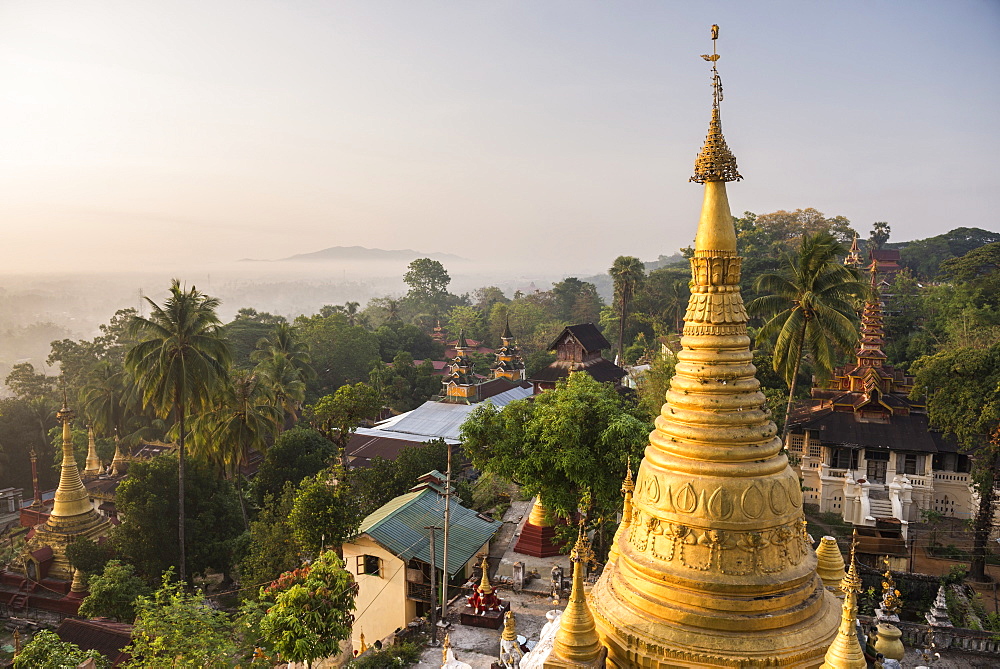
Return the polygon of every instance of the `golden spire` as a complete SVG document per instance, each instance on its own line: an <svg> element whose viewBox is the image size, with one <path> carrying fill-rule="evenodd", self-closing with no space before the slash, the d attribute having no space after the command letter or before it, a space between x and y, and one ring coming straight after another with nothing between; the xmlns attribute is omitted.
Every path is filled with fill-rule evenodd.
<svg viewBox="0 0 1000 669"><path fill-rule="evenodd" d="M368 648L364 634L362 630L359 639L359 651L358 649L359 654L363 654L363 653L367 652Z"/></svg>
<svg viewBox="0 0 1000 669"><path fill-rule="evenodd" d="M576 665L586 665L596 662L601 654L602 648L596 629L594 618L588 605L584 591L583 574L587 564L594 560L594 554L585 533L581 522L578 539L571 553L571 560L573 564L573 584L568 604L561 617L559 629L556 633L550 660L566 663L571 666Z"/></svg>
<svg viewBox="0 0 1000 669"><path fill-rule="evenodd" d="M479 590L481 594L489 594L493 592L493 588L489 580L489 572L488 555L484 554L481 565L482 571L482 575Z"/></svg>
<svg viewBox="0 0 1000 669"><path fill-rule="evenodd" d="M51 516L56 517L64 517L80 515L94 510L88 493L83 483L74 453L70 423L75 414L69 407L64 393L63 406L57 414L57 418L62 424L62 440L63 457L62 461L60 479L55 495Z"/></svg>
<svg viewBox="0 0 1000 669"><path fill-rule="evenodd" d="M632 475L630 455L627 460L627 469L625 478L623 481L621 491L624 498L622 514L622 518L611 545L609 551L608 565L613 565L617 559L618 553L617 547L620 540L621 536L627 534L631 525L632 511L633 513L632 503L635 487Z"/></svg>
<svg viewBox="0 0 1000 669"><path fill-rule="evenodd" d="M101 470L101 463L96 451L95 432L92 424L88 423L88 454L86 460L86 466L84 472L85 476L92 477L100 476Z"/></svg>
<svg viewBox="0 0 1000 669"><path fill-rule="evenodd" d="M816 551L817 559L817 572L826 587L839 596L843 595L840 589L841 582L846 576L844 560L834 537L824 535L821 539Z"/></svg>
<svg viewBox="0 0 1000 669"><path fill-rule="evenodd" d="M517 639L515 614L512 610L508 610L504 616L504 629L501 636L501 639L507 641L513 641Z"/></svg>
<svg viewBox="0 0 1000 669"><path fill-rule="evenodd" d="M120 439L117 428L115 428L115 453L112 462L112 474L116 476L120 475L124 473L124 467L125 459L121 451L120 444Z"/></svg>
<svg viewBox="0 0 1000 669"><path fill-rule="evenodd" d="M449 661L448 653L451 647L450 638L450 633L446 633L442 645L442 664L446 665Z"/></svg>
<svg viewBox="0 0 1000 669"><path fill-rule="evenodd" d="M705 191L691 265L693 282L675 372L636 477L629 531L616 536L614 568L606 569L591 593L592 610L611 664L618 666L719 666L723 665L818 666L837 631L839 604L816 574L816 557L805 530L800 483L785 457L752 363L746 313L739 288L741 260L737 254L736 235L725 184L738 177L717 123L721 90L713 48L713 123L695 174Z"/></svg>
<svg viewBox="0 0 1000 669"><path fill-rule="evenodd" d="M845 595L842 610L841 622L835 639L826 652L825 659L821 669L865 669L867 665L856 631L857 602L858 595L861 589L861 580L857 572L855 553L857 536L855 531L855 538L852 544L850 556L850 566L840 586Z"/></svg>

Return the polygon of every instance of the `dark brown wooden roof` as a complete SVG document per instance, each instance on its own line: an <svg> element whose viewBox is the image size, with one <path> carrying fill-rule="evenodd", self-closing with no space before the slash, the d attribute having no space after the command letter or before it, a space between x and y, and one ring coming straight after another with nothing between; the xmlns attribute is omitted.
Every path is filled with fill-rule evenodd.
<svg viewBox="0 0 1000 669"><path fill-rule="evenodd" d="M601 358L586 364L576 363L569 365L557 362L539 371L529 380L535 382L554 382L559 379L567 377L571 372L578 371L586 372L599 382L617 382L627 374L626 370L605 359Z"/></svg>
<svg viewBox="0 0 1000 669"><path fill-rule="evenodd" d="M72 643L84 650L96 650L109 659L115 667L129 659L128 655L121 650L131 642L132 625L114 622L106 619L93 619L85 620L69 618L65 618L56 629L56 633L62 641Z"/></svg>
<svg viewBox="0 0 1000 669"><path fill-rule="evenodd" d="M929 429L926 416L918 414L894 415L889 423L865 422L857 420L854 413L849 411L835 411L830 407L819 407L814 403L805 402L797 406L790 418L790 428L794 430L817 430L822 443L826 444L930 453L938 452L937 444Z"/></svg>
<svg viewBox="0 0 1000 669"><path fill-rule="evenodd" d="M559 343L567 334L571 334L581 345L586 352L597 352L602 350L611 348L611 345L603 335L593 323L585 323L565 327L564 329L549 346L547 350L552 350L556 349Z"/></svg>

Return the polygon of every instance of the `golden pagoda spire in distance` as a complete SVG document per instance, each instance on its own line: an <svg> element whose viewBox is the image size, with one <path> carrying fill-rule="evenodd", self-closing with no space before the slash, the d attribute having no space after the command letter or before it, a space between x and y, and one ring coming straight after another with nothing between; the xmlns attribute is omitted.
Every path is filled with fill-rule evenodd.
<svg viewBox="0 0 1000 669"><path fill-rule="evenodd" d="M856 631L857 601L858 595L861 589L861 580L857 572L855 555L856 537L855 532L855 541L852 543L849 568L840 586L845 595L843 604L841 621L836 638L827 651L824 662L821 669L866 669L867 665Z"/></svg>
<svg viewBox="0 0 1000 669"><path fill-rule="evenodd" d="M571 553L570 559L573 564L573 582L568 604L561 617L559 629L556 633L552 650L543 665L546 669L558 667L604 667L603 650L592 613L588 606L583 584L586 565L595 559L581 521L578 539Z"/></svg>
<svg viewBox="0 0 1000 669"><path fill-rule="evenodd" d="M696 162L693 181L704 184L704 201L691 262L693 281L676 370L636 478L628 530L616 536L616 563L604 572L591 593L591 606L602 641L608 648L608 666L664 669L668 667L771 666L819 667L838 627L838 599L826 590L816 572L816 557L806 533L799 480L789 465L754 372L746 314L739 288L741 259L737 254L735 230L725 184L741 178L721 130L722 85L715 65L719 58L715 49L705 59L712 62L713 107L708 136ZM719 27L713 26L713 44Z"/></svg>

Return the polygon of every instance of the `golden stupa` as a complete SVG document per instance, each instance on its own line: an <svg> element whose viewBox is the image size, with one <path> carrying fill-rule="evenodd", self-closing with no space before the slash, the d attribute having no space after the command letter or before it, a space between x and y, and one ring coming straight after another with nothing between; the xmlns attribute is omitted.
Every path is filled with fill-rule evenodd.
<svg viewBox="0 0 1000 669"><path fill-rule="evenodd" d="M695 165L694 181L704 184L704 201L691 262L693 281L675 374L636 478L627 531L618 535L609 563L591 594L591 606L610 666L651 668L731 666L748 667L819 667L838 630L840 601L822 585L804 521L800 483L788 463L755 376L747 331L747 318L739 288L741 260L724 182L740 180L735 160L722 135L719 105L723 95L714 51L703 58L712 62L714 100L708 136ZM713 46L719 28L713 26Z"/></svg>
<svg viewBox="0 0 1000 669"><path fill-rule="evenodd" d="M83 483L80 471L75 458L70 427L70 422L74 416L65 401L56 416L62 424L62 449L63 453L60 478L49 517L46 522L37 526L32 537L25 546L23 557L23 571L35 581L45 577L70 581L76 576L66 556L66 546L78 536L84 536L94 541L107 534L111 527L110 520L95 511L88 492ZM52 548L52 561L46 573L41 573L42 566L37 559L38 552L46 547Z"/></svg>

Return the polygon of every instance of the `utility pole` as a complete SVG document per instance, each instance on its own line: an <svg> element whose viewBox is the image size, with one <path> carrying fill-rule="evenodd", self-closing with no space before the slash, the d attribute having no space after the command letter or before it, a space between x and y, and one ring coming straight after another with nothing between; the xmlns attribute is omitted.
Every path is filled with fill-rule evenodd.
<svg viewBox="0 0 1000 669"><path fill-rule="evenodd" d="M442 529L435 526L427 526L424 528L430 532L430 587L431 591L430 598L430 603L431 645L436 645L437 641L437 622L436 609L437 605L436 596L436 569L435 546L435 530Z"/></svg>
<svg viewBox="0 0 1000 669"><path fill-rule="evenodd" d="M445 500L443 530L443 568L441 602L441 611L442 619L446 618L447 607L449 576L448 570L449 531L450 517L451 479L451 455L452 449L451 444L447 444L447 466L445 492Z"/></svg>

